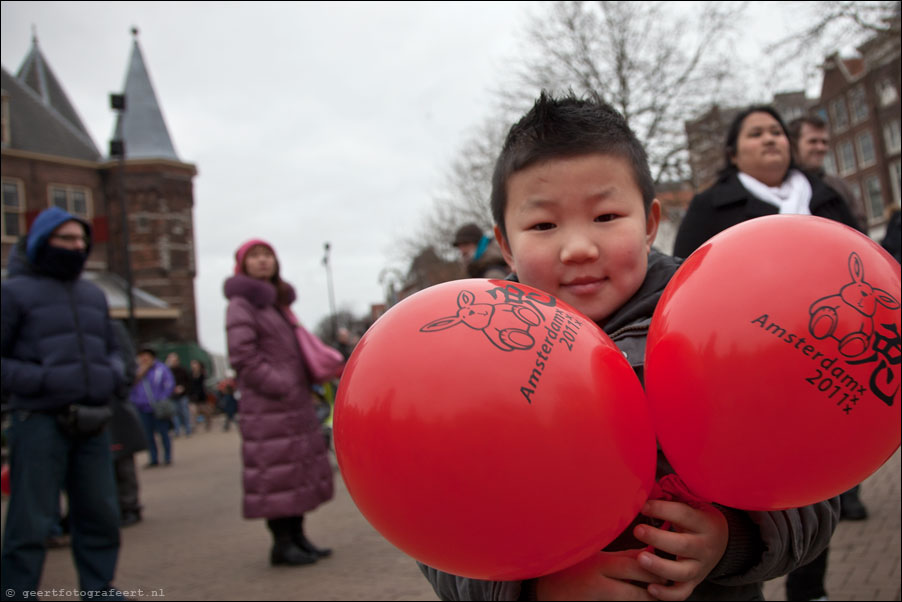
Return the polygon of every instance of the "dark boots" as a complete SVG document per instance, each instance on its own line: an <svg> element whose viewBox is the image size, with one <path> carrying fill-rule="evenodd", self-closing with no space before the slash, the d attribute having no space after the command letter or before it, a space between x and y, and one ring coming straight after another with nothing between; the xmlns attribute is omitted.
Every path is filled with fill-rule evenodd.
<svg viewBox="0 0 902 602"><path fill-rule="evenodd" d="M282 565L297 566L315 563L319 559L316 555L306 552L294 543L293 530L295 517L272 519L267 520L267 525L273 535L274 542L270 556L270 562L272 566Z"/></svg>
<svg viewBox="0 0 902 602"><path fill-rule="evenodd" d="M303 528L304 516L292 517L292 540L295 545L305 552L318 558L324 558L332 555L332 550L328 548L319 548L313 545L305 536Z"/></svg>
<svg viewBox="0 0 902 602"><path fill-rule="evenodd" d="M841 512L840 516L842 520L849 520L856 521L865 520L868 516L867 510L859 498L859 490L860 484L856 486L840 495L841 508Z"/></svg>

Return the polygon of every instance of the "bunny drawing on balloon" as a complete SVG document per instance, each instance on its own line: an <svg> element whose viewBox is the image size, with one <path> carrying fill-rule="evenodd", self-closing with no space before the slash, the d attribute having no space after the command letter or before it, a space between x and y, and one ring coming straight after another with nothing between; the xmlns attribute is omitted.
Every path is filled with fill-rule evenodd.
<svg viewBox="0 0 902 602"><path fill-rule="evenodd" d="M852 281L842 287L839 294L828 296L817 300L810 307L809 331L817 339L833 338L839 342L839 352L849 358L859 357L870 349L874 331L874 317L878 304L890 309L898 309L901 303L888 292L874 287L865 280L863 263L859 255L854 252L849 255L849 269Z"/></svg>
<svg viewBox="0 0 902 602"><path fill-rule="evenodd" d="M476 303L475 294L465 290L459 293L457 298L458 310L456 315L443 317L435 320L419 329L423 332L433 332L442 331L462 323L475 330L481 330L494 345L504 351L527 350L533 347L535 340L530 331L530 327L541 325L543 318L533 307L506 302L493 304L489 303Z"/></svg>

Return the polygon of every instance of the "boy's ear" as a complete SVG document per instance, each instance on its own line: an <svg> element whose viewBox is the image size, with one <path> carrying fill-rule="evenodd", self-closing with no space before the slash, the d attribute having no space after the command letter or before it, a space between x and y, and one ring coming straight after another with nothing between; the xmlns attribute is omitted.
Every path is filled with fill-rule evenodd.
<svg viewBox="0 0 902 602"><path fill-rule="evenodd" d="M662 207L660 202L656 197L652 202L647 212L646 233L646 241L647 251L649 253L656 238L660 223L662 211Z"/></svg>
<svg viewBox="0 0 902 602"><path fill-rule="evenodd" d="M496 239L502 252L503 257L512 271L515 271L513 257L508 243L501 231L500 226L495 225L493 230Z"/></svg>

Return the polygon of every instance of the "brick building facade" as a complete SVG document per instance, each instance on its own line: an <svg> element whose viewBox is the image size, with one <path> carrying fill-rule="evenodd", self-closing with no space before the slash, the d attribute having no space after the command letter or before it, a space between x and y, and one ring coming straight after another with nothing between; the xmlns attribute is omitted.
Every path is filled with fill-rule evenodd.
<svg viewBox="0 0 902 602"><path fill-rule="evenodd" d="M10 253L39 212L54 204L87 220L93 227L93 247L84 276L94 281L106 292L112 317L124 319L129 316L125 251L127 247L133 284L133 305L138 342L162 341L194 343L198 341L194 281L196 271L193 216L193 178L197 172L195 165L184 162L176 154L152 86L136 36L126 74L125 110L119 112L114 138L124 143L125 160L101 155L34 39L32 48L15 76L2 69L2 264L5 270ZM121 198L123 189L127 208L127 238L123 231Z"/></svg>
<svg viewBox="0 0 902 602"><path fill-rule="evenodd" d="M900 123L902 88L900 84L900 40L894 36L879 36L859 48L862 58L844 59L835 54L826 61L820 98L811 110L827 122L830 130L830 147L824 167L828 172L842 177L857 197L864 199L870 226L885 223L888 208L900 205L900 179L902 179Z"/></svg>

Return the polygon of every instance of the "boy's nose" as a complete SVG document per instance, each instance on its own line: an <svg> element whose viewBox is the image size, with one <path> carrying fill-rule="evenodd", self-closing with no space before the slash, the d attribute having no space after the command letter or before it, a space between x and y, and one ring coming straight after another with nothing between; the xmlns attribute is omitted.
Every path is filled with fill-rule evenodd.
<svg viewBox="0 0 902 602"><path fill-rule="evenodd" d="M578 263L597 260L599 256L599 250L598 246L590 236L580 233L567 236L561 248L561 261L564 263Z"/></svg>

